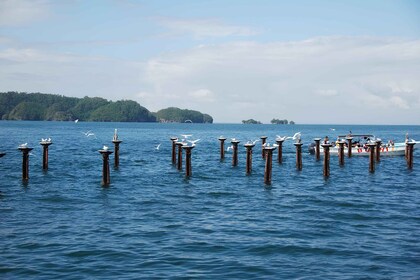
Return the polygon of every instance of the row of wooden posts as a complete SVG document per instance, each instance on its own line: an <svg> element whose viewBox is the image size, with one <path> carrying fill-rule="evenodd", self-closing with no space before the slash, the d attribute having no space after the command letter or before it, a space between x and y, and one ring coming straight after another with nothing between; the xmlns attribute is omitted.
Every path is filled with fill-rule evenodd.
<svg viewBox="0 0 420 280"><path fill-rule="evenodd" d="M265 165L264 180L265 184L271 184L273 150L278 149L277 157L277 161L280 165L283 161L282 156L282 147L284 140L280 139L276 139L277 146L269 146L265 145L267 137L262 135L261 139L262 143L262 156L265 161ZM186 161L185 166L186 177L192 176L191 157L193 146L184 145L185 143L179 142L177 138L172 137L172 164L176 166L180 172L182 169L182 150L185 150ZM315 138L315 156L316 160L320 160L320 145L324 150L323 174L326 178L330 176L330 158L329 149L333 146L329 143L321 143L321 138ZM113 152L106 148L98 151L103 157L102 180L102 185L107 186L110 184L110 176L109 155ZM380 154L381 140L374 143L367 144L370 152L369 157L369 172L375 172L375 162L380 162ZM29 152L34 149L24 146L17 148L23 153L22 168L22 180L29 180ZM256 145L252 143L247 143L243 145L246 149L246 174L249 175L252 171L252 165L253 147ZM413 158L414 142L407 142L405 156L409 170L413 168ZM43 146L43 171L48 170L48 149L52 142L50 141L43 141L39 143ZM299 141L293 144L296 146L296 166L297 170L302 170L302 143ZM114 137L114 163L115 168L119 168L119 146L122 141L117 138L119 137ZM238 162L238 144L241 142L237 140L232 140L232 166L237 166ZM345 155L344 141L338 141L338 153L339 165L343 167ZM220 136L220 160L224 160L225 156L225 150L224 145L226 138ZM347 152L348 157L352 157L352 137L346 137L348 147ZM0 153L0 157L4 157L5 153Z"/></svg>

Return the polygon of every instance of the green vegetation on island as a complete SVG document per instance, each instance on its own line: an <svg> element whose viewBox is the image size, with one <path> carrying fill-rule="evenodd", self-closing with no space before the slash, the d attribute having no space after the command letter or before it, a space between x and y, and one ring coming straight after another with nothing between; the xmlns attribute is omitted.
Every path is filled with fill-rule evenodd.
<svg viewBox="0 0 420 280"><path fill-rule="evenodd" d="M203 114L197 111L185 109L181 109L174 107L168 107L170 108L163 109L156 112L156 117L159 122L181 122L204 123L213 123L213 119L210 115L206 114Z"/></svg>
<svg viewBox="0 0 420 280"><path fill-rule="evenodd" d="M271 124L295 124L295 122L294 121L290 121L290 122L286 119L282 120L273 118L271 121Z"/></svg>
<svg viewBox="0 0 420 280"><path fill-rule="evenodd" d="M169 108L161 110L157 113L153 113L136 102L131 100L109 101L103 98L97 97L86 97L82 98L68 97L60 95L36 93L0 92L0 118L3 120L37 120L60 121L72 121L78 119L82 121L117 122L154 122L159 121L164 117L167 122L183 122L189 120L195 123L213 123L212 117L197 111L187 110L182 110L178 108ZM171 115L165 115L164 112L172 112Z"/></svg>
<svg viewBox="0 0 420 280"><path fill-rule="evenodd" d="M259 121L257 121L253 119L250 119L246 120L242 120L242 123L245 124L263 124Z"/></svg>

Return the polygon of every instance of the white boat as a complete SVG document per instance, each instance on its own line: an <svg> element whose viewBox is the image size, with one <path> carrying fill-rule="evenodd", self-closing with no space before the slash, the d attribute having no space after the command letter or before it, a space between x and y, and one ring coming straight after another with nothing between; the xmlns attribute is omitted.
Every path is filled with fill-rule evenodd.
<svg viewBox="0 0 420 280"><path fill-rule="evenodd" d="M369 156L370 152L370 148L366 145L369 143L373 143L377 139L372 135L350 135L353 137L352 146L352 156ZM406 147L406 143L404 142L394 143L392 140L387 143L381 143L380 152L381 156L396 156L405 155ZM339 149L339 144L336 142L332 142L333 147L330 147L330 155L338 155ZM346 136L338 136L340 140L345 142L344 151L345 155L349 154L348 153L347 141L345 139ZM312 143L308 149L311 154L315 154L315 143ZM323 154L323 148L320 144L320 153Z"/></svg>

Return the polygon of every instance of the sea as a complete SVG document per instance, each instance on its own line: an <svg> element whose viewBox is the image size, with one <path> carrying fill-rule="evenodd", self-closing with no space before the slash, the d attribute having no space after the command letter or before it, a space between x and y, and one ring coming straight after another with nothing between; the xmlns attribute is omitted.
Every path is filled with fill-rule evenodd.
<svg viewBox="0 0 420 280"><path fill-rule="evenodd" d="M420 140L420 126L350 125L298 125L188 124L0 121L0 152L7 153L0 160L0 279L420 279L420 144L414 152L414 167L408 170L404 156L382 157L374 172L369 172L369 157L345 157L345 166L339 166L337 156L330 156L330 177L324 178L322 158L318 161L306 150L315 137L336 139L337 135L356 134L372 134L386 141L403 142L407 132L410 138ZM277 163L277 151L273 152L272 182L268 185L264 183L265 162L262 157L260 141L254 146L252 174L245 175L246 151L243 144L267 136L267 142L273 144L277 135L291 136L301 131L303 170L296 170L296 149L291 139L283 143L283 164ZM191 135L188 140L200 139L192 151L192 176L185 177L185 160L181 172L171 162L171 136ZM109 155L111 185L102 187L102 156L98 151L105 145L114 150L112 141L115 128L121 141L119 169L114 167L114 154ZM227 138L225 147L230 146L230 138L239 139L238 166L232 166L232 152L226 153L224 161L220 159L220 135ZM17 148L22 142L33 148L29 157L29 181L22 181L22 154ZM39 143L42 138L51 138L53 143L49 148L49 170L42 171L42 147ZM88 131L96 136L86 136Z"/></svg>

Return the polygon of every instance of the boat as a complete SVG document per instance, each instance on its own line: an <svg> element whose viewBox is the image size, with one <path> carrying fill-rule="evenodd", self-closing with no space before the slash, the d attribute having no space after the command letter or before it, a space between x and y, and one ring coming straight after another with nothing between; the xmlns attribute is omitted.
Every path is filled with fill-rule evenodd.
<svg viewBox="0 0 420 280"><path fill-rule="evenodd" d="M352 156L369 156L370 152L370 149L367 144L372 143L376 143L376 141L381 140L373 135L367 134L360 134L356 135L342 135L338 136L337 141L333 142L329 142L328 138L327 138L320 142L323 143L326 141L333 146L329 149L330 155L338 155L339 150L339 146L338 142L341 141L345 143L344 148L344 153L347 154L348 152L348 142L346 141L346 137L351 136L352 138ZM391 140L386 143L381 143L380 149L381 156L396 156L405 155L406 149L406 142L400 142L396 143ZM315 143L311 143L308 148L309 153L315 154ZM320 144L320 153L323 153L323 148ZM407 141L411 141L415 143L415 141L406 139Z"/></svg>

